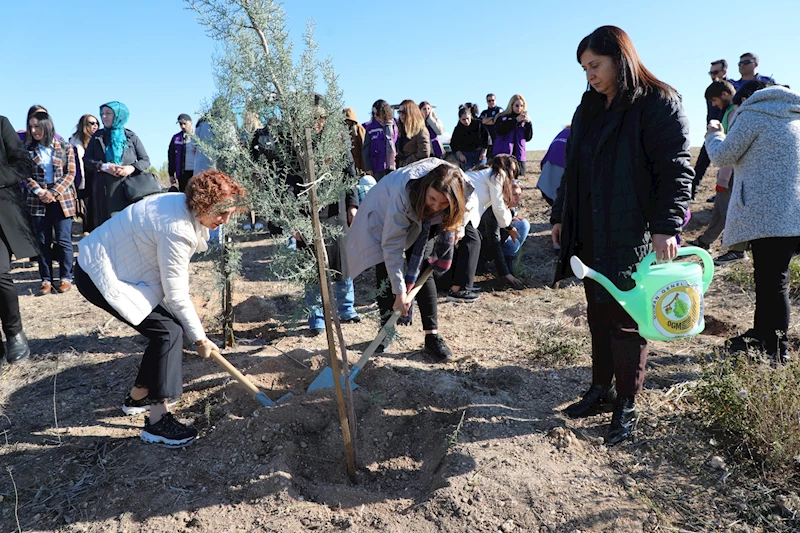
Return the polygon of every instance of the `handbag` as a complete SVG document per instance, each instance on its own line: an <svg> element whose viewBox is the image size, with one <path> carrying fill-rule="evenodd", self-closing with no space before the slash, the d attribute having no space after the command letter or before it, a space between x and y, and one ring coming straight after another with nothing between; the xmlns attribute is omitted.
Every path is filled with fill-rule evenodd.
<svg viewBox="0 0 800 533"><path fill-rule="evenodd" d="M138 174L129 176L123 180L122 185L124 193L128 200L132 203L136 202L147 196L163 192L162 187L155 174L148 172L143 172Z"/></svg>

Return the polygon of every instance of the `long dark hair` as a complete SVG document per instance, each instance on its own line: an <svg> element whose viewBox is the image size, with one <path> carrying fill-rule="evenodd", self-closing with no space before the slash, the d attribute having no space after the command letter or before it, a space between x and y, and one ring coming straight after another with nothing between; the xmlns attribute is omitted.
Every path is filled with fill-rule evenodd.
<svg viewBox="0 0 800 533"><path fill-rule="evenodd" d="M412 208L420 220L425 219L426 203L426 195L428 188L432 188L446 196L449 202L449 206L444 215L441 225L443 230L454 231L463 221L466 210L466 201L463 174L459 168L447 163L443 163L419 179L411 180L409 187L409 198Z"/></svg>
<svg viewBox="0 0 800 533"><path fill-rule="evenodd" d="M55 129L51 117L45 112L39 111L32 114L28 119L28 123L26 126L26 131L25 142L26 146L33 146L37 141L32 137L31 133L30 120L33 119L37 120L39 126L43 131L43 136L42 141L38 142L43 146L48 147L52 145L55 137Z"/></svg>
<svg viewBox="0 0 800 533"><path fill-rule="evenodd" d="M91 130L88 121L90 118L94 118L98 123L98 127L100 120L90 114L85 114L80 118L76 127L76 131L74 135L82 145L84 149L87 148L92 136Z"/></svg>
<svg viewBox="0 0 800 533"><path fill-rule="evenodd" d="M603 26L598 28L580 42L576 56L579 64L584 52L588 49L598 55L612 57L619 71L617 98L624 100L631 103L653 91L658 91L662 97L668 98L676 96L677 92L669 85L661 81L643 65L631 39L626 32L615 26Z"/></svg>

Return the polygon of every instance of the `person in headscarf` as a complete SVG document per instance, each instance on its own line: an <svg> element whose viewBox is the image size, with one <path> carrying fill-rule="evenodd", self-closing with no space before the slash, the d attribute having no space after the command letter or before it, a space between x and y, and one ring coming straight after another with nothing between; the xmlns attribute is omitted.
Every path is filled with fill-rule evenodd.
<svg viewBox="0 0 800 533"><path fill-rule="evenodd" d="M124 127L129 117L128 108L120 102L114 101L100 106L101 118L104 128L94 133L84 156L84 169L86 173L87 187L91 186L94 216L94 226L98 227L106 220L132 203L127 198L121 185L123 180L129 177L146 171L151 165L149 158L141 141L134 132Z"/></svg>

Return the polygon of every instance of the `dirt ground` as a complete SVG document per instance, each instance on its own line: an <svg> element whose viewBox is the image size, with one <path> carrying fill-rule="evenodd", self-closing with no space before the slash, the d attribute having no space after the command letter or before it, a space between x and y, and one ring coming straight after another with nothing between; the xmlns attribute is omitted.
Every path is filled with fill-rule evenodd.
<svg viewBox="0 0 800 533"><path fill-rule="evenodd" d="M304 392L312 380L328 363L325 336L309 337L303 321L290 320L303 306L301 289L269 278L270 250L282 242L263 233L250 235L242 243L244 269L234 288L239 347L225 351L226 357L274 399L292 391L293 397L273 408L261 407L222 369L188 351L184 356L185 391L175 410L180 418L191 420L201 432L196 444L179 451L147 446L138 439L144 416L125 417L119 407L132 383L144 344L133 330L85 302L77 291L43 297L32 296L39 283L36 268L22 262L14 264L25 327L34 355L27 363L5 367L0 384L0 531L183 532L567 532L740 532L800 530L800 521L781 514L773 501L792 485L770 485L768 473L755 472L726 455L719 436L702 424L692 389L700 378L700 361L728 336L747 328L752 316L754 294L718 276L706 296L708 331L689 341L651 344L644 392L638 402L642 415L635 441L610 448L602 444L610 413L573 421L560 413L586 389L590 380L590 351L582 287L576 280L551 288L554 257L549 237L548 208L534 188L538 174L528 172L524 210L533 228L521 254L522 277L528 288L516 291L489 274L478 278L484 292L475 304L440 303L440 330L458 358L453 364L435 364L421 351L423 336L419 323L404 329L386 354L375 356L356 380L358 484L347 480L341 431L332 391ZM352 363L377 333L376 305L367 298L374 284L372 271L357 279L357 307L365 321L342 326ZM214 332L220 297L213 287L210 260L199 257L192 265L192 291L205 323ZM687 235L693 239L711 216L712 168L695 203Z"/></svg>

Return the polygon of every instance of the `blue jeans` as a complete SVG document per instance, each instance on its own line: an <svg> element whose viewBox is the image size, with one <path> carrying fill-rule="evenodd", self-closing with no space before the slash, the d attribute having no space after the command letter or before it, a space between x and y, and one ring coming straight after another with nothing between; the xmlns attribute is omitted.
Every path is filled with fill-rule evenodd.
<svg viewBox="0 0 800 533"><path fill-rule="evenodd" d="M352 319L358 315L354 308L354 286L351 278L344 278L343 280L334 282L334 289L337 306L338 315L341 321ZM308 325L310 329L325 329L325 324L321 302L321 297L318 284L307 288L305 294L305 304L309 307Z"/></svg>
<svg viewBox="0 0 800 533"><path fill-rule="evenodd" d="M462 170L467 170L475 166L487 163L486 162L486 158L482 158L480 157L483 150L479 149L474 151L464 151L460 152L466 157L466 162L460 164Z"/></svg>
<svg viewBox="0 0 800 533"><path fill-rule="evenodd" d="M514 258L527 238L530 231L530 224L526 218L520 221L516 220L513 221L513 225L517 230L519 234L519 240L515 243L510 237L502 244L503 256Z"/></svg>
<svg viewBox="0 0 800 533"><path fill-rule="evenodd" d="M39 243L39 253L38 257L39 271L42 281L53 282L52 271L53 252L51 248L54 232L60 273L60 280L73 281L73 265L74 257L71 233L72 227L72 218L64 216L60 203L56 201L45 206L45 216L31 216Z"/></svg>

